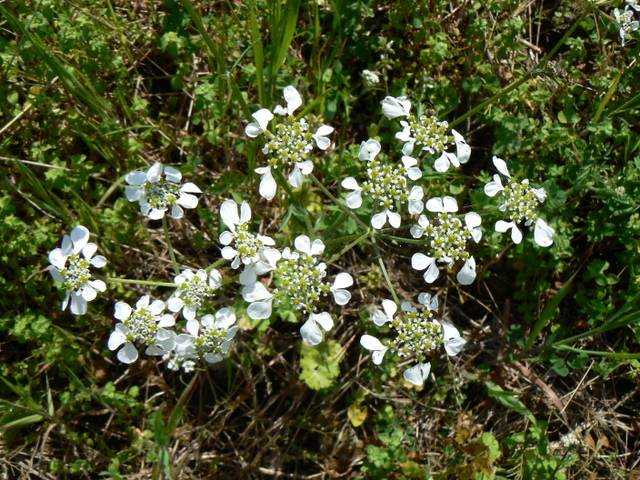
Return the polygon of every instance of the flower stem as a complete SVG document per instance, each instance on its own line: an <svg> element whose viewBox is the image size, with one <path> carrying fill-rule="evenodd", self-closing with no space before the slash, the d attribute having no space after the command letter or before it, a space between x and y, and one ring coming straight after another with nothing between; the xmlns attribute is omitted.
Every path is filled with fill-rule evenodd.
<svg viewBox="0 0 640 480"><path fill-rule="evenodd" d="M329 191L311 172L308 176L309 176L317 187L329 198L345 213L348 215L361 226L366 230L369 231L369 226L367 225L348 208L344 205L334 196Z"/></svg>
<svg viewBox="0 0 640 480"><path fill-rule="evenodd" d="M177 288L179 286L175 283L166 282L150 281L140 280L121 278L115 278L105 277L98 275L94 275L99 279L103 280L107 283L134 284L165 287Z"/></svg>
<svg viewBox="0 0 640 480"><path fill-rule="evenodd" d="M396 293L388 273L383 260L382 261L382 256L378 246L376 242L375 235L370 235L370 236L376 255L378 262L386 282L389 288L391 294L395 302L399 305L400 301Z"/></svg>
<svg viewBox="0 0 640 480"><path fill-rule="evenodd" d="M170 239L168 227L168 223L165 215L162 218L165 237L169 252L174 271L176 275L180 275L180 270L175 257L175 253Z"/></svg>

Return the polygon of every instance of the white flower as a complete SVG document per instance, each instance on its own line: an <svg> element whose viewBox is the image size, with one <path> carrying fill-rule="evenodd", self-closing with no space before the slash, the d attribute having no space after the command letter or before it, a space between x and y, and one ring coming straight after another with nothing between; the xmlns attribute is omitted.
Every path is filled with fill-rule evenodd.
<svg viewBox="0 0 640 480"><path fill-rule="evenodd" d="M361 73L363 80L364 85L368 88L372 88L376 86L380 83L380 79L376 72L373 72L369 70L365 69Z"/></svg>
<svg viewBox="0 0 640 480"><path fill-rule="evenodd" d="M313 345L322 341L322 330L326 331L333 327L333 320L328 312L318 313L316 304L322 297L331 293L336 304L345 305L350 300L351 294L345 289L353 284L353 278L348 273L339 273L332 284L322 281L326 275L326 265L315 258L324 252L325 246L321 240L317 239L312 242L307 235L300 235L294 240L295 251L287 247L283 252L274 272L277 287L271 292L263 283L258 281L243 288L242 293L244 300L250 303L246 313L253 319L265 319L271 316L274 303L287 302L295 309L310 315L300 331L304 341Z"/></svg>
<svg viewBox="0 0 640 480"><path fill-rule="evenodd" d="M157 300L149 304L150 297L146 295L139 299L134 310L125 302L116 302L114 317L123 322L117 324L108 341L108 348L113 351L122 346L117 355L118 359L124 363L129 364L137 360L138 352L134 345L134 341L140 341L148 346L152 346L169 352L175 344L175 336L165 330L165 327L172 327L176 322L172 315L163 313L166 307L165 302ZM152 354L156 354L152 348Z"/></svg>
<svg viewBox="0 0 640 480"><path fill-rule="evenodd" d="M428 377L430 372L429 356L439 345L443 345L447 354L451 356L458 354L466 343L455 327L448 323L435 320L433 313L438 309L438 300L427 293L421 293L418 297L419 302L426 307L420 311L407 302L403 302L401 306L402 313L397 316L397 305L392 300L383 300L383 311L375 310L372 316L373 322L380 327L390 322L390 330L396 334L394 338L384 343L377 338L370 335L363 335L360 342L363 347L371 351L374 364L379 365L387 351L391 350L401 357L414 357L418 363L404 372L404 379L420 387Z"/></svg>
<svg viewBox="0 0 640 480"><path fill-rule="evenodd" d="M630 32L638 30L639 22L636 20L634 20L633 13L629 8L631 6L637 11L640 11L640 6L636 5L625 5L625 10L621 12L618 8L614 8L614 16L617 22L620 26L619 32L621 39L621 45L624 46Z"/></svg>
<svg viewBox="0 0 640 480"><path fill-rule="evenodd" d="M252 139L264 133L266 140L262 152L268 156L268 166L255 168L255 172L262 175L258 193L268 200L274 199L277 189L277 185L272 170L280 166L292 168L287 178L289 182L295 189L302 185L304 175L310 174L313 169L313 163L308 157L310 152L313 148L312 139L320 150L325 150L330 146L330 140L326 137L334 131L333 127L325 125L320 126L314 135L308 132L309 126L304 118L297 120L293 117L293 113L302 105L302 100L297 90L292 86L287 86L283 91L287 106L276 106L273 113L287 117L284 123L277 124L273 133L268 129L269 123L275 116L266 108L260 109L252 115L255 121L247 125L244 132Z"/></svg>
<svg viewBox="0 0 640 480"><path fill-rule="evenodd" d="M219 240L225 246L221 251L223 258L230 260L232 268L238 268L242 263L244 270L240 276L240 284L247 285L254 283L258 275L262 275L274 269L276 262L280 259L281 253L276 249L271 247L276 243L269 237L249 232L249 222L251 218L251 209L247 202L243 202L239 213L237 204L232 200L227 200L221 205L220 214L222 220L229 229L220 235Z"/></svg>
<svg viewBox="0 0 640 480"><path fill-rule="evenodd" d="M529 226L535 223L534 239L537 244L544 247L550 246L553 242L552 236L555 230L544 222L538 215L537 210L540 204L546 200L546 191L542 188L536 189L530 186L528 178L520 182L513 180L504 160L494 156L493 161L494 165L499 172L508 179L508 184L504 186L499 175L495 174L492 181L485 185L484 190L489 197L493 197L501 193L506 201L499 207L500 211L507 212L509 216L509 221L500 220L495 223L495 230L500 233L511 231L511 240L518 245L522 240L523 236L518 227L519 222Z"/></svg>
<svg viewBox="0 0 640 480"><path fill-rule="evenodd" d="M399 123L404 129L396 134L396 138L405 143L402 150L405 155L411 156L416 146L430 154L441 154L435 162L434 167L438 172L446 172L452 164L457 167L469 160L471 150L461 134L455 130L451 130L451 135L447 135L448 124L445 120L441 122L434 116L422 115L418 118L410 114L411 102L404 97L395 98L388 96L383 100L382 105L383 114L388 118L407 117ZM446 151L447 147L454 143L456 147L456 154Z"/></svg>
<svg viewBox="0 0 640 480"><path fill-rule="evenodd" d="M373 336L364 334L361 338L360 342L362 346L372 352L372 360L374 364L379 365L382 361L385 354L388 350L388 348L382 344L380 340Z"/></svg>
<svg viewBox="0 0 640 480"><path fill-rule="evenodd" d="M62 310L66 309L69 302L72 315L84 315L87 310L87 302L96 298L98 290L103 293L106 289L106 284L101 280L92 280L89 266L100 268L106 265L106 258L101 255L93 256L97 250L96 244L88 242L90 234L87 228L83 226L77 226L69 234L63 237L61 248L56 248L50 252L48 257L51 264L49 271L54 281L62 283L67 295L62 304Z"/></svg>
<svg viewBox="0 0 640 480"><path fill-rule="evenodd" d="M142 213L152 219L162 219L167 211L171 206L171 215L177 219L182 218L184 214L183 208L193 209L197 207L198 199L193 193L203 193L196 185L190 182L179 185L183 175L173 167L164 166L160 163L156 163L145 172L137 171L128 173L125 178L128 185L125 189L126 196L129 201L138 201Z"/></svg>
<svg viewBox="0 0 640 480"><path fill-rule="evenodd" d="M463 285L470 285L476 278L476 265L475 260L469 253L466 248L468 242L471 238L477 243L482 238L481 218L476 212L468 212L464 218L464 225L458 217L451 214L458 211L458 206L456 201L452 196L430 198L426 204L426 209L431 212L438 213L435 223L430 222L426 215L421 215L418 220L418 224L413 226L410 231L414 238L419 238L424 235L428 236L429 255L417 253L412 256L412 268L419 270L425 270L424 278L426 282L431 283L435 281L440 273L436 262L446 263L449 269L459 260L464 260L464 263L457 275L457 280Z"/></svg>
<svg viewBox="0 0 640 480"><path fill-rule="evenodd" d="M344 188L352 191L347 196L346 200L348 208L357 209L362 205L363 195L371 197L378 212L372 216L371 223L374 228L381 229L388 222L393 228L398 228L401 223L401 215L394 210L397 203L404 204L406 203L410 214L419 214L425 208L422 199L424 194L421 186L413 186L409 192L407 177L412 180L418 180L422 175L421 170L416 167L417 160L408 156L402 156L402 168L384 164L375 159L381 148L380 143L375 140L371 139L362 143L359 155L359 159L367 162L366 178L361 187L353 177L347 177L341 183Z"/></svg>
<svg viewBox="0 0 640 480"><path fill-rule="evenodd" d="M219 289L222 284L222 278L218 270L212 269L208 273L203 269L199 269L195 274L190 270L185 270L180 274L176 276L174 281L179 286L167 303L169 310L175 313L182 311L183 318L190 320L194 319L198 310L209 297L213 296L215 290Z"/></svg>
<svg viewBox="0 0 640 480"><path fill-rule="evenodd" d="M238 327L235 325L236 317L232 310L228 308L223 308L214 315L209 314L203 316L200 320L194 319L187 321L186 328L189 333L179 335L176 344L176 352L180 358L194 359L202 358L209 363L213 364L223 360L224 356L228 351L232 340L238 331Z"/></svg>

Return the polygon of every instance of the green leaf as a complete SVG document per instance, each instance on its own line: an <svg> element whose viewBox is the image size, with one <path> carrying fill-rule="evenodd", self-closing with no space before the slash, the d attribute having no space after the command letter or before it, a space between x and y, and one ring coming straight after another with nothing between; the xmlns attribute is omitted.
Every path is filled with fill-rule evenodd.
<svg viewBox="0 0 640 480"><path fill-rule="evenodd" d="M335 341L331 340L316 346L311 346L306 344L302 344L300 365L302 369L300 377L309 387L315 390L325 389L331 387L340 373L338 355L342 349L341 345Z"/></svg>

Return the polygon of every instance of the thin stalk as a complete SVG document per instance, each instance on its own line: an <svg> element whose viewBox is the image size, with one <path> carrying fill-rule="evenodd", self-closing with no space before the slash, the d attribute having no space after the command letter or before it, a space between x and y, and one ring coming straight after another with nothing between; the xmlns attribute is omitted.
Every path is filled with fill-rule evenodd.
<svg viewBox="0 0 640 480"><path fill-rule="evenodd" d="M333 255L325 264L330 265L334 262L344 254L363 241L373 235L370 229L368 231L359 235L356 239L347 245L338 253Z"/></svg>
<svg viewBox="0 0 640 480"><path fill-rule="evenodd" d="M369 226L367 225L361 220L347 207L340 202L336 197L332 195L326 187L317 179L313 173L310 173L309 176L316 186L329 198L345 213L348 215L362 227L367 230L369 230Z"/></svg>
<svg viewBox="0 0 640 480"><path fill-rule="evenodd" d="M180 274L180 270L175 257L175 254L170 238L168 226L168 223L164 215L162 218L165 237L175 274L178 275Z"/></svg>
<svg viewBox="0 0 640 480"><path fill-rule="evenodd" d="M132 279L109 277L104 277L96 274L96 278L100 279L108 283L131 284L145 285L152 286L165 287L176 288L179 286L175 283L169 282L149 281Z"/></svg>
<svg viewBox="0 0 640 480"><path fill-rule="evenodd" d="M388 287L395 302L398 306L401 303L392 283L383 260L382 261L382 256L374 235L370 235L371 240L375 251L378 262Z"/></svg>

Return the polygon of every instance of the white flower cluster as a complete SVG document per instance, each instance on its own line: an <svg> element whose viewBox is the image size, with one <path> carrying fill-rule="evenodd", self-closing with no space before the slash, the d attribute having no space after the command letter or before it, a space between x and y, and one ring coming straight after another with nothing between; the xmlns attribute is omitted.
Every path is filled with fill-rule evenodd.
<svg viewBox="0 0 640 480"><path fill-rule="evenodd" d="M372 216L371 223L374 228L380 229L388 222L393 228L398 228L401 223L401 216L396 210L398 204L407 204L409 214L419 214L425 208L422 199L424 194L421 186L413 186L410 191L407 179L416 180L422 176L420 169L416 167L417 161L411 157L403 156L401 166L381 163L376 157L381 150L381 146L378 141L371 139L362 143L358 159L367 163L366 179L360 186L354 177L346 177L342 182L343 187L352 191L346 198L348 208L357 209L363 204L362 196L371 197L374 203L374 208L379 211Z"/></svg>
<svg viewBox="0 0 640 480"><path fill-rule="evenodd" d="M279 167L292 168L288 176L289 183L296 188L301 186L303 182L303 176L311 173L313 169L313 162L308 159L308 154L313 149L312 138L320 150L326 150L330 144L330 140L326 137L334 131L333 127L325 125L320 126L314 135L308 132L309 126L304 117L298 120L293 117L293 112L302 105L302 100L298 91L292 86L287 86L284 90L284 97L287 103L287 107L277 106L272 112L264 107L251 115L256 120L246 126L245 132L248 137L254 138L262 134L267 138L262 151L268 158L268 165L254 170L262 176L259 188L259 194L267 200L273 199L277 189L277 184L271 172ZM268 130L269 123L274 118L274 114L285 116L285 123L277 124L274 132Z"/></svg>
<svg viewBox="0 0 640 480"><path fill-rule="evenodd" d="M543 247L549 247L553 242L552 236L556 231L538 216L537 208L546 198L546 191L542 188L536 189L530 186L528 178L520 182L511 177L505 161L495 156L492 161L497 170L508 179L507 185L503 186L500 176L495 173L493 181L485 185L484 190L488 196L493 197L499 193L503 194L505 202L499 207L500 211L507 212L509 221L496 221L495 230L502 233L511 230L511 238L516 245L522 241L523 236L517 225L522 222L526 227L535 224L534 233L534 239L537 244Z"/></svg>
<svg viewBox="0 0 640 480"><path fill-rule="evenodd" d="M329 331L334 323L330 313L326 312L317 313L317 304L320 299L331 293L336 304L341 306L347 304L352 295L345 289L353 285L353 278L347 273L338 273L332 285L323 280L326 275L326 265L316 258L324 252L325 246L321 240L317 239L312 242L308 236L300 235L294 240L295 250L285 248L275 267L274 274L276 286L271 292L260 280L245 286L242 291L243 298L251 303L246 313L253 319L265 319L271 317L273 304L286 302L293 308L309 316L301 329L302 338L307 344L318 345L323 339L322 330Z"/></svg>
<svg viewBox="0 0 640 480"><path fill-rule="evenodd" d="M363 347L372 352L372 359L375 365L379 365L387 351L395 352L399 357L413 357L417 363L403 373L406 381L418 386L422 386L430 374L431 365L428 360L433 350L442 345L448 355L455 356L461 351L466 342L460 335L459 331L451 324L435 319L433 313L438 310L438 300L427 293L421 293L417 299L425 308L419 311L408 302L403 302L400 307L402 311L398 316L398 308L395 302L388 300L382 300L383 310L374 311L372 319L377 326L382 326L389 322L395 337L384 342L370 334L363 335L360 342Z"/></svg>
<svg viewBox="0 0 640 480"><path fill-rule="evenodd" d="M154 220L163 218L166 211L171 208L171 216L177 219L184 217L184 208L191 209L196 208L199 199L191 193L203 193L196 185L190 182L180 185L182 174L176 168L164 166L160 163L156 163L145 172L141 171L130 172L124 179L129 185L124 188L128 201L138 201L143 214Z"/></svg>
<svg viewBox="0 0 640 480"><path fill-rule="evenodd" d="M405 97L395 97L387 96L382 103L383 114L388 118L407 117L399 123L404 129L395 136L404 142L403 151L404 155L412 155L416 146L429 154L441 155L435 160L434 167L437 172L446 172L451 165L458 167L469 160L471 151L469 146L461 135L455 130L451 129L451 136L446 134L449 124L445 121L439 122L436 117L423 115L417 118L410 113L412 103ZM456 145L456 153L445 151L451 143Z"/></svg>
<svg viewBox="0 0 640 480"><path fill-rule="evenodd" d="M624 46L627 39L631 38L630 32L637 31L640 23L634 17L634 13L631 9L635 10L636 12L640 11L640 6L637 2L637 0L626 0L625 10L621 11L617 8L614 9L614 16L616 21L620 26L619 32L621 39L621 45Z"/></svg>
<svg viewBox="0 0 640 480"><path fill-rule="evenodd" d="M156 300L150 304L149 295L141 297L134 310L125 302L116 302L114 317L123 322L117 325L108 342L109 349L114 350L123 347L118 353L118 359L127 364L137 361L138 353L134 343L139 342L147 346L145 353L149 355L158 355L171 360L168 364L173 370L181 367L186 371L192 370L195 365L194 360L203 359L209 363L215 363L221 361L238 329L235 324L235 314L228 308L223 308L214 315L208 314L196 319L199 310L222 284L222 277L216 269L208 271L201 269L196 272L185 270L175 277L175 283L179 286L167 302ZM175 314L181 312L186 321L185 328L188 333L179 334L167 328L175 326L175 317L165 312L166 308Z"/></svg>
<svg viewBox="0 0 640 480"><path fill-rule="evenodd" d="M410 231L414 238L420 238L426 236L429 255L417 253L412 256L412 267L418 270L426 270L424 277L426 282L431 283L435 281L439 275L438 262L445 263L449 269L459 260L465 261L457 276L457 281L463 285L470 285L476 278L476 263L474 258L467 250L467 243L471 239L478 243L482 236L480 215L474 212L468 212L464 218L464 224L454 213L458 211L457 201L452 197L447 196L431 198L426 205L426 210L439 214L431 223L426 215L421 215L417 224L412 227Z"/></svg>
<svg viewBox="0 0 640 480"><path fill-rule="evenodd" d="M55 282L60 282L67 293L61 307L64 311L70 303L71 313L75 315L84 315L87 310L87 302L96 298L98 291L103 293L106 289L106 283L100 279L92 280L89 266L100 268L106 265L106 258L101 255L94 256L97 250L97 245L89 242L90 233L85 226L77 226L69 234L63 237L61 248L56 248L49 253L49 260L51 264L49 271Z"/></svg>

